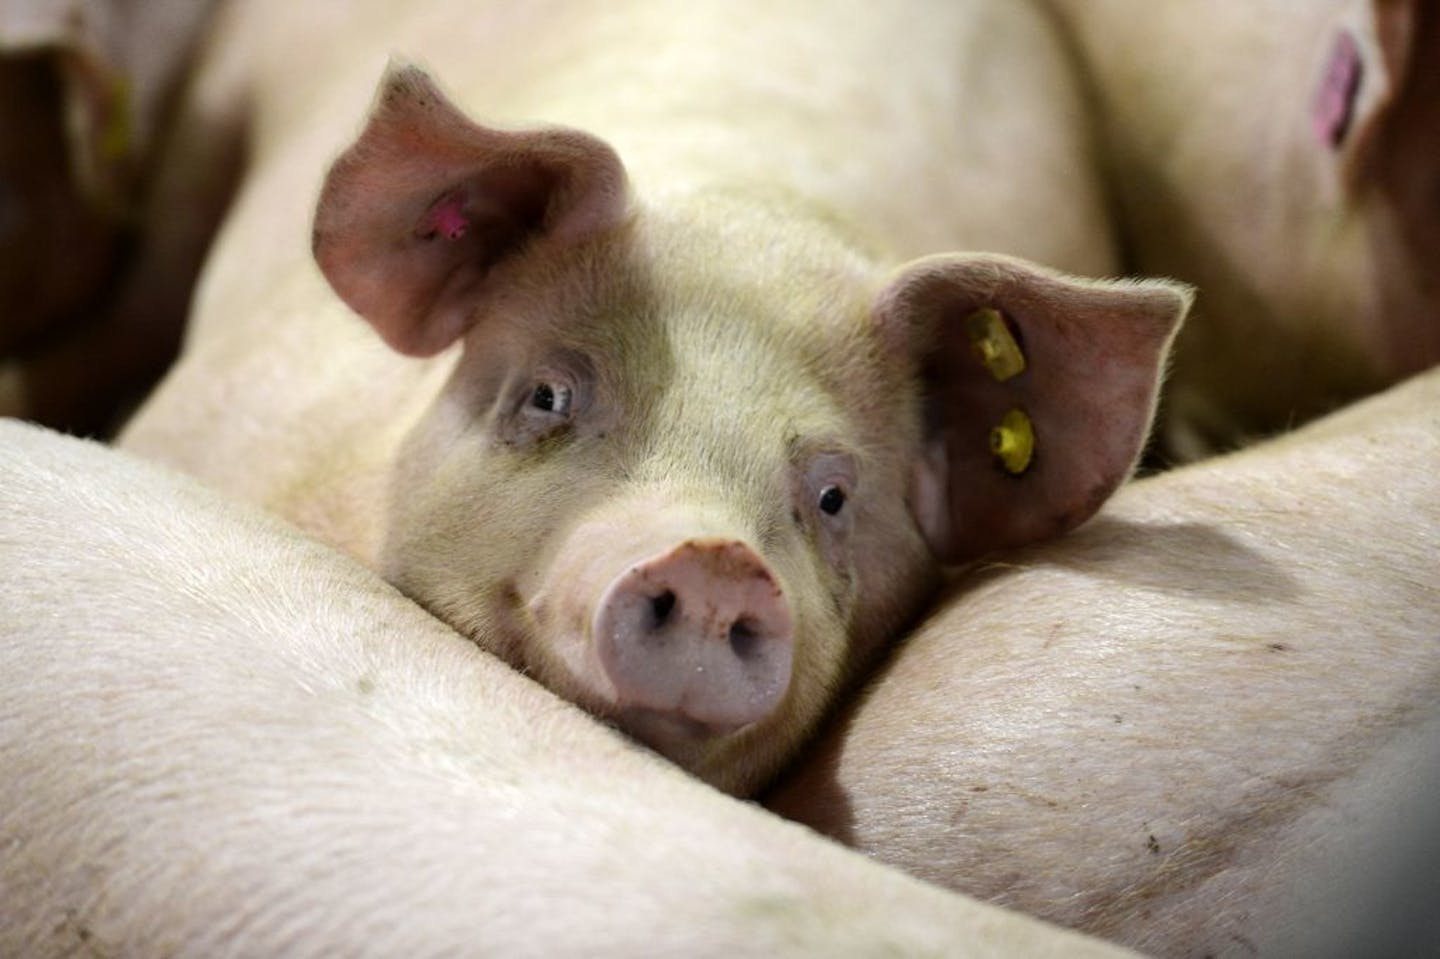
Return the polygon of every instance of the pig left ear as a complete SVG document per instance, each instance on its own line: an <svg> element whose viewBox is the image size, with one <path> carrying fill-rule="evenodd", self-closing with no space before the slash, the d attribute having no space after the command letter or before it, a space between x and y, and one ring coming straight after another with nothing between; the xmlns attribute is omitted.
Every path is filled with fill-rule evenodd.
<svg viewBox="0 0 1440 959"><path fill-rule="evenodd" d="M991 255L945 255L918 260L902 268L876 300L873 317L883 342L919 372L924 392L925 453L915 469L910 507L938 559L952 563L1059 534L1086 520L1132 472L1150 428L1165 355L1192 299L1189 288L1166 281L1082 281L1013 258Z"/></svg>
<svg viewBox="0 0 1440 959"><path fill-rule="evenodd" d="M429 356L452 344L473 323L499 268L514 257L537 246L576 243L619 224L627 210L626 174L620 159L606 143L581 131L561 128L507 131L475 124L453 105L419 67L391 67L382 80L377 103L362 136L332 165L321 194L314 222L313 249L318 264L336 292L398 352Z"/></svg>

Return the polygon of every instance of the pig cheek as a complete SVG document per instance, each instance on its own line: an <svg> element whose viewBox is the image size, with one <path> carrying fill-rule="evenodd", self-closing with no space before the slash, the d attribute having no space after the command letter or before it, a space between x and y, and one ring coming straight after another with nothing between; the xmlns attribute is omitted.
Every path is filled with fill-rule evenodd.
<svg viewBox="0 0 1440 959"><path fill-rule="evenodd" d="M537 465L499 439L494 415L476 423L474 396L455 389L416 428L402 452L394 481L390 522L381 561L384 576L489 652L560 693L590 707L594 698L570 681L575 653L546 640L560 632L537 620L537 608L531 602L549 543L576 498L585 496L584 484L566 481L562 463Z"/></svg>
<svg viewBox="0 0 1440 959"><path fill-rule="evenodd" d="M851 545L852 533L852 524L848 516L842 521L821 522L821 528L815 544L816 565L822 581L826 583L832 596L832 602L838 606L846 602L853 594L854 571Z"/></svg>
<svg viewBox="0 0 1440 959"><path fill-rule="evenodd" d="M607 718L613 713L618 694L601 663L595 645L590 636L590 609L584 604L555 595L554 588L546 585L532 592L524 604L524 626L517 630L522 637L524 666L537 680L560 695L594 714ZM531 582L538 581L542 575L538 569L525 578Z"/></svg>
<svg viewBox="0 0 1440 959"><path fill-rule="evenodd" d="M854 567L855 604L851 612L850 669L863 669L890 645L898 641L938 588L941 580L941 568L901 495L895 494L888 509L878 510L872 521L863 524L857 534L853 550L856 559Z"/></svg>
<svg viewBox="0 0 1440 959"><path fill-rule="evenodd" d="M532 471L520 470L512 481L528 483L531 490L541 490L540 503L516 504L498 511L512 516L528 510L528 520L513 530L519 562L506 573L512 592L509 621L518 645L516 665L561 696L604 718L614 714L617 694L592 640L591 626L599 599L615 574L615 559L608 551L578 548L590 540L588 525L576 526L577 518L607 495L602 478L586 483L583 476L594 476L594 471L566 471L563 456L542 469L551 473L550 481Z"/></svg>
<svg viewBox="0 0 1440 959"><path fill-rule="evenodd" d="M795 628L795 646L790 688L772 715L741 735L748 739L803 736L820 717L849 667L853 612L858 588L847 541L814 544L807 569L783 569L782 577L789 585L788 591Z"/></svg>
<svg viewBox="0 0 1440 959"><path fill-rule="evenodd" d="M761 740L793 745L806 736L826 711L832 697L852 668L854 619L861 588L854 561L855 526L867 520L853 508L839 520L815 514L808 529L802 520L798 522L806 543L787 557L776 557L776 565L788 587L795 625L795 653L790 688L773 714L754 727L741 732L734 751L753 750Z"/></svg>
<svg viewBox="0 0 1440 959"><path fill-rule="evenodd" d="M456 587L472 595L478 608L468 614L481 628L470 634L477 644L562 697L599 716L608 717L615 696L588 636L588 616L581 605L557 600L546 586L543 565L532 558L546 553L544 538L526 530L551 529L556 518L547 511L517 506L505 512L510 523L499 536L483 536L480 541L486 553L506 557L508 561L473 568ZM494 529L506 522L497 517L483 528Z"/></svg>

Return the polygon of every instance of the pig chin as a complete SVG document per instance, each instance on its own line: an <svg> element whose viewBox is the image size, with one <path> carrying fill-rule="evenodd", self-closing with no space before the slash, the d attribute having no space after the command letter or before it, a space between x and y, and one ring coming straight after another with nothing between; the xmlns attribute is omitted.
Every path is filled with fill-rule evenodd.
<svg viewBox="0 0 1440 959"><path fill-rule="evenodd" d="M765 720L733 728L720 728L695 722L685 717L642 709L623 708L611 717L611 722L622 732L688 772L718 789L743 796L754 790L757 770L764 771L766 760L783 738L776 735L782 714L778 713Z"/></svg>
<svg viewBox="0 0 1440 959"><path fill-rule="evenodd" d="M669 758L680 761L708 742L717 740L756 724L748 723L739 725L707 723L693 719L681 712L663 712L641 707L621 707L610 717L616 726L630 736Z"/></svg>

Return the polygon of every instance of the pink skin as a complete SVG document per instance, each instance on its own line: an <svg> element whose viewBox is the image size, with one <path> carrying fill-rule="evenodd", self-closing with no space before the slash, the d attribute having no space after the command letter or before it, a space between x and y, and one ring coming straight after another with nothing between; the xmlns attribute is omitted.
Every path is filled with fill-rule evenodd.
<svg viewBox="0 0 1440 959"><path fill-rule="evenodd" d="M1351 123L1356 95L1358 91L1362 74L1362 64L1358 47L1353 37L1347 32L1341 32L1337 37L1320 87L1312 109L1312 128L1318 140L1330 147L1338 147L1343 141Z"/></svg>
<svg viewBox="0 0 1440 959"><path fill-rule="evenodd" d="M464 237L469 227L469 220L464 211L464 195L457 192L446 196L432 208L422 220L416 230L417 235L428 238L440 235L451 241L459 240Z"/></svg>
<svg viewBox="0 0 1440 959"><path fill-rule="evenodd" d="M738 540L712 537L689 539L626 570L612 582L598 606L592 630L602 667L616 688L618 705L651 711L698 724L714 732L730 732L769 715L786 692L790 679L794 638L791 611L773 573L753 550Z"/></svg>

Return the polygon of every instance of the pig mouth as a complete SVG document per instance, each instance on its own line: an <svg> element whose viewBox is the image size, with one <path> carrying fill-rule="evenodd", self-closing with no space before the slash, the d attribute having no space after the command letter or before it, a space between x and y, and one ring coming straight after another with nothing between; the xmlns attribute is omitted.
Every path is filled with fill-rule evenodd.
<svg viewBox="0 0 1440 959"><path fill-rule="evenodd" d="M677 749L728 736L754 725L754 723L718 723L701 721L678 710L660 710L637 706L623 706L611 712L610 719L622 732L667 756Z"/></svg>

